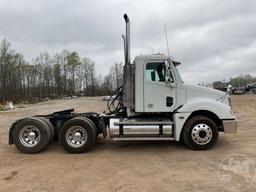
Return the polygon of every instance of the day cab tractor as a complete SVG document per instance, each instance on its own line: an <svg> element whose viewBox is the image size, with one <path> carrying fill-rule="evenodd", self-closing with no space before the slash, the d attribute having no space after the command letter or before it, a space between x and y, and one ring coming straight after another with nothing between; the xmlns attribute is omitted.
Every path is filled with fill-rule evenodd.
<svg viewBox="0 0 256 192"><path fill-rule="evenodd" d="M75 113L74 109L70 109L53 113L48 115L38 115L31 117L20 119L13 123L9 131L9 144L15 144L18 149L25 153L38 153L54 140L57 140L66 151L72 153L79 153L86 152L92 149L99 134L103 134L103 138L107 138L117 141L131 141L135 140L142 141L146 140L169 141L182 141L190 148L196 150L203 150L211 148L217 141L219 132L230 133L236 133L237 129L237 121L231 109L231 103L230 96L226 93L213 89L200 86L196 86L185 84L178 72L177 67L180 63L169 56L161 54L142 55L135 57L134 62L130 63L130 24L128 16L125 13L124 17L126 24L126 34L123 35L124 45L125 64L123 70L123 86L119 87L109 100L107 105L109 110L101 114L95 113Z"/></svg>

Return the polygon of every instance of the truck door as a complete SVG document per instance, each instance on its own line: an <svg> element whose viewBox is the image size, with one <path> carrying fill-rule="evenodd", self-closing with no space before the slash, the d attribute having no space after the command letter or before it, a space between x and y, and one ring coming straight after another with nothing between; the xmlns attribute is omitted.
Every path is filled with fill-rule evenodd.
<svg viewBox="0 0 256 192"><path fill-rule="evenodd" d="M175 109L176 101L176 88L175 84L171 70L167 70L166 63L165 61L149 61L144 64L144 92L143 90L144 97L144 111L147 112L171 112Z"/></svg>

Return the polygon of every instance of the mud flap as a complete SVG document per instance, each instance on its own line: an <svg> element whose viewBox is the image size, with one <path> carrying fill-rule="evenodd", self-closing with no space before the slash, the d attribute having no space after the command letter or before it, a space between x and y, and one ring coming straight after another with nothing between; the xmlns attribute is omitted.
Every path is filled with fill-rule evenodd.
<svg viewBox="0 0 256 192"><path fill-rule="evenodd" d="M14 144L13 138L12 137L12 133L17 123L18 123L22 120L24 119L20 119L16 121L12 124L12 125L9 131L9 135L8 144L10 145Z"/></svg>

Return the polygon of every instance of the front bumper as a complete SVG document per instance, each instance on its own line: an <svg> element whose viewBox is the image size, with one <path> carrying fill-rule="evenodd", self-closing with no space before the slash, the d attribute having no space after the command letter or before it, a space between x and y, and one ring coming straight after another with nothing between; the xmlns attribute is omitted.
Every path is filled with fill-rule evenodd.
<svg viewBox="0 0 256 192"><path fill-rule="evenodd" d="M237 133L238 126L238 122L235 118L234 120L223 120L223 123L224 133L230 134L235 133Z"/></svg>

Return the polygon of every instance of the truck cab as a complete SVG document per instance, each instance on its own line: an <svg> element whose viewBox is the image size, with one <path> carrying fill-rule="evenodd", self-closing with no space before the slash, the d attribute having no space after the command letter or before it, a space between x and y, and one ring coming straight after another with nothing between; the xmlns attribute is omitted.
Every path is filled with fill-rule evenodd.
<svg viewBox="0 0 256 192"><path fill-rule="evenodd" d="M135 64L135 112L145 112L143 113L152 112L172 112L180 106L185 103L185 89L181 86L183 82L176 68L177 62L172 61L171 59L164 55L160 54L153 55L147 55L139 56L135 57L134 66Z"/></svg>
<svg viewBox="0 0 256 192"><path fill-rule="evenodd" d="M196 110L208 110L213 112L221 118L226 119L233 119L235 118L231 110L231 100L229 94L221 91L206 87L187 84L183 82L177 68L180 63L171 59L167 56L160 54L152 55L137 56L134 61L135 69L135 113L158 113L189 112L193 112Z"/></svg>

